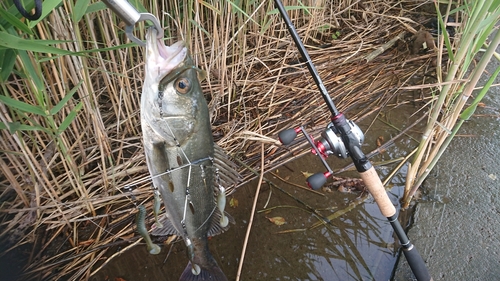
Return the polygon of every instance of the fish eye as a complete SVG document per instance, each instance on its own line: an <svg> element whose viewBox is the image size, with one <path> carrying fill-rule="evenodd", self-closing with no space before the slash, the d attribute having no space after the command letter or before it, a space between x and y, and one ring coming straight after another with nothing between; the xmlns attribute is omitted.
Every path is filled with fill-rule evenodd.
<svg viewBox="0 0 500 281"><path fill-rule="evenodd" d="M176 80L174 85L177 92L184 94L188 93L191 87L191 85L190 81L186 78L180 78Z"/></svg>

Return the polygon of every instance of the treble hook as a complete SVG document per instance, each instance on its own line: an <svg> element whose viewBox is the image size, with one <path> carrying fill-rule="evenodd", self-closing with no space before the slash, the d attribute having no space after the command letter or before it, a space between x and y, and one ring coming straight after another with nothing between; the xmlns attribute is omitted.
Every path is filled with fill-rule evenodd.
<svg viewBox="0 0 500 281"><path fill-rule="evenodd" d="M13 0L13 2L16 7L22 16L23 16L29 20L33 21L37 20L41 17L42 9L42 0L34 0L35 7L35 11L33 15L32 15L25 10L20 1L22 0Z"/></svg>

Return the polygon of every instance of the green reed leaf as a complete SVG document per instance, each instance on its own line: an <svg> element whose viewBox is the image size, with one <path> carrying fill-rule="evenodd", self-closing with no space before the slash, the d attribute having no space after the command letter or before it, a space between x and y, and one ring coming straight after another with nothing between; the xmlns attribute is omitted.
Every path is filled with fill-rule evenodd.
<svg viewBox="0 0 500 281"><path fill-rule="evenodd" d="M89 7L90 0L79 0L77 1L76 1L73 11L72 18L75 23L79 22L86 13L87 9L88 5Z"/></svg>
<svg viewBox="0 0 500 281"><path fill-rule="evenodd" d="M22 63L23 68L21 71L24 78L29 77L35 89L33 90L42 89L43 89L44 85L44 84L37 69L31 60L28 54L25 50L19 50L18 53Z"/></svg>
<svg viewBox="0 0 500 281"><path fill-rule="evenodd" d="M491 76L485 85L481 90L474 100L471 105L464 110L463 111L460 115L460 119L464 120L468 120L473 114L476 110L479 103L484 97L496 79L500 72L500 65Z"/></svg>
<svg viewBox="0 0 500 281"><path fill-rule="evenodd" d="M39 106L35 106L3 95L0 95L0 101L9 107L17 109L22 111L25 112L31 113L43 116L47 116L46 112L41 108Z"/></svg>
<svg viewBox="0 0 500 281"><path fill-rule="evenodd" d="M85 14L93 13L102 10L104 10L108 7L102 2L98 2L90 5L86 8Z"/></svg>
<svg viewBox="0 0 500 281"><path fill-rule="evenodd" d="M436 9L439 26L440 31L444 38L444 42L449 56L449 58L451 61L455 61L455 57L449 36L449 35L446 29L446 25L443 20L443 17L441 13L437 7Z"/></svg>
<svg viewBox="0 0 500 281"><path fill-rule="evenodd" d="M7 21L9 23L13 26L17 28L23 32L31 35L33 34L32 30L24 23L15 16L12 14L8 12L1 7L0 8L0 17Z"/></svg>
<svg viewBox="0 0 500 281"><path fill-rule="evenodd" d="M15 64L16 56L17 58L17 53L15 50L11 49L3 49L1 50L0 51L0 81L3 82L7 81L7 80L11 74Z"/></svg>
<svg viewBox="0 0 500 281"><path fill-rule="evenodd" d="M39 131L45 129L40 126L34 126L30 125L22 124L19 122L10 122L6 124L2 122L0 122L0 130L5 129L6 129L12 134L16 132L17 131Z"/></svg>
<svg viewBox="0 0 500 281"><path fill-rule="evenodd" d="M32 21L30 21L28 26L31 28L32 28L37 25L40 21L44 20L51 12L61 5L62 5L63 1L61 0L44 0L42 6L42 12L41 16L38 20Z"/></svg>
<svg viewBox="0 0 500 281"><path fill-rule="evenodd" d="M75 107L68 115L63 121L60 125L58 129L58 132L61 133L65 131L71 123L76 117L79 110L80 112L81 108L82 110L83 104L82 102L79 102Z"/></svg>
<svg viewBox="0 0 500 281"><path fill-rule="evenodd" d="M30 51L34 52L55 54L66 55L75 54L70 51L64 50L47 45L56 42L65 42L63 41L58 41L50 40L52 41L45 40L25 39L15 36L3 31L0 31L0 46L13 49Z"/></svg>
<svg viewBox="0 0 500 281"><path fill-rule="evenodd" d="M65 97L56 105L50 110L50 114L53 115L57 114L66 104L73 96L76 92L83 82L84 81L80 81L69 93L67 93Z"/></svg>

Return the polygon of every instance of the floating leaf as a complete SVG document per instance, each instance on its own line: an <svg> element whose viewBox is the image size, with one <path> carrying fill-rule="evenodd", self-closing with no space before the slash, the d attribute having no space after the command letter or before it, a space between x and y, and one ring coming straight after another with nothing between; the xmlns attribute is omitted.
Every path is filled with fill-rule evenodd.
<svg viewBox="0 0 500 281"><path fill-rule="evenodd" d="M376 141L377 147L383 146L382 145L384 141L384 137L383 136L379 136Z"/></svg>
<svg viewBox="0 0 500 281"><path fill-rule="evenodd" d="M231 198L229 202L230 207L234 208L238 207L239 202L238 201L236 198Z"/></svg>
<svg viewBox="0 0 500 281"><path fill-rule="evenodd" d="M285 219L282 217L271 217L273 218L266 217L267 219L276 225L280 226L286 223Z"/></svg>
<svg viewBox="0 0 500 281"><path fill-rule="evenodd" d="M305 177L307 178L313 175L314 174L306 171L304 172L305 171L301 171L301 172L304 176Z"/></svg>
<svg viewBox="0 0 500 281"><path fill-rule="evenodd" d="M172 235L168 237L163 243L165 245L169 245L174 242L175 239L176 241L177 237L176 235Z"/></svg>

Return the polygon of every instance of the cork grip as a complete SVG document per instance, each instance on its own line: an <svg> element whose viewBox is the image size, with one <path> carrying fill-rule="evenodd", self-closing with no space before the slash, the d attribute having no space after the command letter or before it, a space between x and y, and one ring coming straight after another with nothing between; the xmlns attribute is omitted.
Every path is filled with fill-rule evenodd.
<svg viewBox="0 0 500 281"><path fill-rule="evenodd" d="M396 210L389 198L378 175L373 166L369 170L360 173L360 175L368 189L370 193L371 193L380 209L382 214L386 217L390 217L396 214Z"/></svg>

